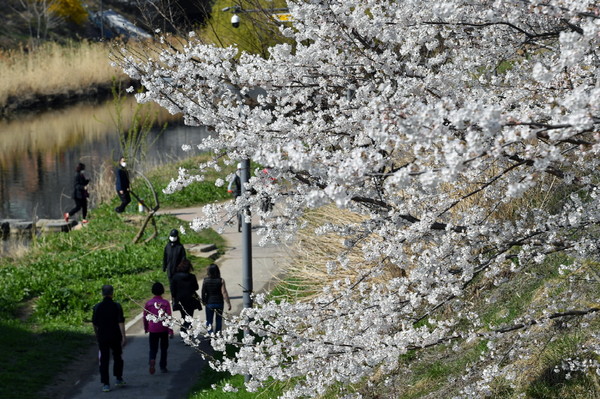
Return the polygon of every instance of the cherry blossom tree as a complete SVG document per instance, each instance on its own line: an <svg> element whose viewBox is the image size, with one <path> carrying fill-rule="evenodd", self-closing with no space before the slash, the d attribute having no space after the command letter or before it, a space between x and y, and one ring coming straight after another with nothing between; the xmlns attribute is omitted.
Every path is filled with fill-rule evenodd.
<svg viewBox="0 0 600 399"><path fill-rule="evenodd" d="M220 157L230 163L249 158L270 168L271 185L254 176L249 183L259 195L243 195L237 202L206 206L206 217L192 222L194 230L222 223L223 211L233 220L237 210L247 205L260 214L261 193L273 199L282 216L268 218L263 241L292 241L307 211L331 204L361 215L360 222L349 225L323 224L316 233L339 235L346 249L325 265L332 275L351 268L356 276L325 285L317 296L306 301L276 303L258 295L255 308L244 310L212 344L218 350L233 342L241 347L237 356L214 365L232 373L252 375L247 388L256 389L269 379L294 381L284 397L312 397L333 389L341 392L377 372L390 372L398 368L400 355L460 341L486 339L490 348L508 339L512 349L496 359L490 349L486 369L477 371L477 382L463 388L462 395L483 397L494 379L511 377L517 369L500 361L508 356L527 356L520 345L538 327L566 316L593 319L599 308L578 300L578 291L568 288L526 311L516 323L506 326L484 325L467 293L484 278L496 287L527 273L549 256L564 255L556 270L566 274L597 268L600 207L597 188L600 114L600 7L591 0L404 1L358 0L288 1L294 24L280 27L288 42L271 47L268 58L206 44L192 34L184 47L166 45L152 57L123 51L120 63L126 72L143 83L145 92L137 96L140 102L155 101L174 113L183 113L187 124L212 126L218 135L197 144L198 149L214 151L216 159L192 171L182 170L167 189L172 192L200 179L207 168L217 168ZM582 368L598 369L597 361L575 362ZM592 345L584 350L597 358L599 347ZM350 259L349 252L362 254L361 263ZM238 329L251 331L238 343Z"/></svg>

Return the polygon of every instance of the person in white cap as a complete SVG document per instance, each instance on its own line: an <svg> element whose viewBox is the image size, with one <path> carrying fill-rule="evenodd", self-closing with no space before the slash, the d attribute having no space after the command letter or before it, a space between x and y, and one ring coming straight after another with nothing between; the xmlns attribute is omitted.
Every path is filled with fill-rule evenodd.
<svg viewBox="0 0 600 399"><path fill-rule="evenodd" d="M237 197L241 196L242 192L241 173L242 165L243 164L239 163L237 165L237 169L235 173L229 182L228 189L228 193L232 193L235 201ZM241 212L238 216L238 232L241 232Z"/></svg>
<svg viewBox="0 0 600 399"><path fill-rule="evenodd" d="M242 165L243 164L239 163L237 165L237 169L235 173L229 182L228 189L228 193L232 193L234 197L234 199L240 196L241 196L242 187L241 182L241 173Z"/></svg>

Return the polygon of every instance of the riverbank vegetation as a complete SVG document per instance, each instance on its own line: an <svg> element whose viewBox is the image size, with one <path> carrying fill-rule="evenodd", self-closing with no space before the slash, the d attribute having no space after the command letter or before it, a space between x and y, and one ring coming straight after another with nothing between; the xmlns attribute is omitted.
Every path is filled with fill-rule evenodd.
<svg viewBox="0 0 600 399"><path fill-rule="evenodd" d="M496 330L511 330L527 341L524 351L538 353L529 359L512 359L513 365L518 371L511 382L499 381L493 384L488 396L476 396L481 398L578 399L598 398L600 394L600 377L591 370L585 372L581 370L566 371L565 367L571 362L574 369L582 362L594 363L598 358L577 359L581 348L596 346L600 321L596 318L582 316L575 313L570 317L555 317L541 323L531 320L531 326L525 322L531 309L543 309L545 299L569 290L576 290L579 295L576 301L592 309L600 307L597 297L597 263L590 260L576 270L567 271L568 266L573 264L573 259L559 253L548 257L519 279L512 272L503 276L505 283L499 286L493 277L479 276L465 294L465 299L472 303L472 313L480 316L484 325L496 326ZM390 398L401 399L458 397L471 379L480 377L489 365L485 359L497 353L505 358L506 366L511 362L511 341L497 346L486 339L464 339L459 335L429 351L424 348L413 348L400 357L397 371L385 374L377 374L345 386L348 391L360 394L364 398ZM346 268L341 275L328 273L325 260L335 258L343 244L333 234L317 235L314 230L326 223L350 224L360 220L361 216L327 205L307 214L295 245L290 248L286 278L270 294L271 300L309 303L320 290L340 277L355 280L361 277L362 267ZM276 398L284 389L287 383L273 381L252 394L245 389L243 377L207 369L202 376L207 381L218 381L216 391L201 379L190 395L189 399L214 399L224 397L232 399L263 398ZM338 397L334 389L320 395L319 399L334 399ZM391 270L374 279L383 282L392 277ZM359 248L347 252L349 259L357 257ZM444 311L450 315L453 309L449 305ZM481 338L487 334L482 326ZM470 370L468 374L464 373L465 368Z"/></svg>
<svg viewBox="0 0 600 399"><path fill-rule="evenodd" d="M205 176L205 180L201 181L195 182L179 191L167 195L163 191L168 185L171 180L176 177L180 168L191 169L195 167L202 162L208 160L209 155L202 155L193 157L152 170L148 172L148 177L153 183L157 192L161 207L178 208L190 207L199 204L209 203L215 201L220 201L231 198L231 194L227 193L226 187L217 187L214 183L217 178L222 178L228 174L234 172L234 166L228 166L223 168L223 170L218 172L213 170ZM151 194L148 186L142 186L137 193L143 199L151 198Z"/></svg>
<svg viewBox="0 0 600 399"><path fill-rule="evenodd" d="M16 110L29 109L38 109L59 104L67 103L88 98L109 98L114 81L129 81L120 70L112 66L109 61L110 44L102 42L70 41L66 45L49 42L39 46L33 51L20 48L0 52L0 109L0 114L7 114Z"/></svg>
<svg viewBox="0 0 600 399"><path fill-rule="evenodd" d="M269 56L268 48L277 43L282 43L288 41L279 30L279 16L287 16L287 3L283 0L266 1L262 0L249 0L237 2L234 6L231 1L221 0L216 0L213 6L213 12L210 19L202 28L199 33L205 42L212 43L222 47L234 46L243 51L254 54L258 54L265 58ZM231 21L236 5L243 11L237 12L239 19L239 27L233 27Z"/></svg>
<svg viewBox="0 0 600 399"><path fill-rule="evenodd" d="M110 54L114 45L122 45L117 41L94 41L91 37L87 39L77 39L66 35L60 42L55 35L33 46L21 44L0 51L0 116L9 116L18 111L39 110L91 98L109 98L114 81L132 83L120 69L112 66ZM241 13L242 19L239 28L233 28L229 19L234 13L219 11L232 4L223 0L218 0L213 5L214 12L211 19L197 29L197 33L204 40L224 47L234 45L245 51L266 56L268 47L273 44L285 40L279 33L273 21L273 13L268 10L284 7L286 2L279 0L274 2L250 1L243 3L243 9L252 11ZM139 54L141 48L147 45L152 46L151 42L140 45L133 40L126 44ZM173 44L183 42L177 35L171 34ZM110 5L118 10L120 5L117 3ZM95 1L92 8L96 9L100 6ZM137 15L129 10L131 17ZM141 10L136 14L142 18ZM188 34L182 31L182 35Z"/></svg>

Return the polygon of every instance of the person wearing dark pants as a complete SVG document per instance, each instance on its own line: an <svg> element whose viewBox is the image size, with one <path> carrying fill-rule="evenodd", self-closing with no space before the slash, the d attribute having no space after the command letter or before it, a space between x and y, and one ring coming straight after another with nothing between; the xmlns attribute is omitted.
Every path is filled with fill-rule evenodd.
<svg viewBox="0 0 600 399"><path fill-rule="evenodd" d="M121 305L113 300L113 294L114 290L112 285L104 285L102 288L103 301L94 306L92 320L99 348L100 363L99 366L103 393L110 391L109 367L111 352L113 357L113 374L116 379L116 386L124 386L123 374L124 366L122 355L123 348L126 342L126 338L124 324L124 315Z"/></svg>
<svg viewBox="0 0 600 399"><path fill-rule="evenodd" d="M131 201L130 192L130 182L128 170L126 168L126 160L124 157L120 157L119 166L115 171L116 179L116 190L119 197L122 203L114 209L118 213L122 213Z"/></svg>
<svg viewBox="0 0 600 399"><path fill-rule="evenodd" d="M167 373L167 352L169 345L168 339L173 337L173 331L170 327L164 326L162 320L152 318L148 320L148 314L158 318L171 315L171 307L169 301L163 298L164 286L159 282L155 282L152 287L153 298L146 302L145 307L145 316L143 320L144 329L145 333L149 333L149 373L154 375L157 355L160 345L160 359L159 366L162 373Z"/></svg>
<svg viewBox="0 0 600 399"><path fill-rule="evenodd" d="M204 278L201 291L202 301L205 307L206 317L206 325L208 329L216 333L222 330L222 319L225 301L228 305L228 310L231 311L231 305L229 296L226 287L224 279L221 278L220 271L216 264L210 264L207 269L207 277Z"/></svg>
<svg viewBox="0 0 600 399"><path fill-rule="evenodd" d="M76 168L76 174L74 180L74 190L72 195L75 202L75 207L68 212L64 214L64 218L67 223L69 222L69 218L71 217L80 210L82 211L82 216L83 218L82 223L87 223L87 209L88 203L87 199L89 195L86 186L89 184L90 180L86 178L84 172L85 168L85 164L79 162Z"/></svg>
<svg viewBox="0 0 600 399"><path fill-rule="evenodd" d="M173 301L173 310L179 310L181 314L182 323L180 331L186 334L191 324L186 318L186 316L193 317L194 311L203 309L202 308L197 292L199 288L198 282L196 276L192 273L193 269L191 262L187 259L183 259L177 268L177 272L173 275L171 285L171 293Z"/></svg>
<svg viewBox="0 0 600 399"><path fill-rule="evenodd" d="M172 229L169 236L169 240L165 246L163 253L163 272L166 272L170 285L173 277L176 274L177 268L182 261L187 258L185 249L179 238L179 233L177 229Z"/></svg>

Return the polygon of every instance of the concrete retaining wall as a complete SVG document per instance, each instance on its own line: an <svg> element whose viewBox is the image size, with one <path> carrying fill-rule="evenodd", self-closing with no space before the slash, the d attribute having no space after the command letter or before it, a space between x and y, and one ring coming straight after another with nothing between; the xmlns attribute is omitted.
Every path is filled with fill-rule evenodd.
<svg viewBox="0 0 600 399"><path fill-rule="evenodd" d="M19 219L0 219L0 234L2 239L6 239L12 236L30 236L34 233L48 233L67 232L77 225L78 221L69 221L68 223L60 219L40 219L35 222Z"/></svg>

